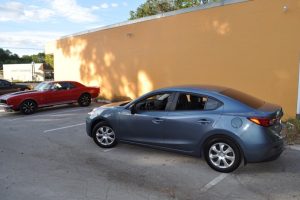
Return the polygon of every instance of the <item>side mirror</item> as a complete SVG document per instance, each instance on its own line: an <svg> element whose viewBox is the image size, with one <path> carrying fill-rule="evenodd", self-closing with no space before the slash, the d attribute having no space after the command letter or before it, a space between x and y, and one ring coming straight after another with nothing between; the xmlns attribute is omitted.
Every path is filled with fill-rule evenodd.
<svg viewBox="0 0 300 200"><path fill-rule="evenodd" d="M134 105L129 109L131 110L131 114L135 114L137 111L136 110L136 106Z"/></svg>

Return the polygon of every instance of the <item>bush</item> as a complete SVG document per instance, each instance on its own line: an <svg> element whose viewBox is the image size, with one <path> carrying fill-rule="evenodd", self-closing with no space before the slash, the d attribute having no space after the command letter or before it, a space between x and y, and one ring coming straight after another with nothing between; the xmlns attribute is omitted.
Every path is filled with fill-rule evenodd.
<svg viewBox="0 0 300 200"><path fill-rule="evenodd" d="M285 137L288 144L295 144L295 143L299 144L300 142L300 120L298 119L291 118L283 122L283 133Z"/></svg>

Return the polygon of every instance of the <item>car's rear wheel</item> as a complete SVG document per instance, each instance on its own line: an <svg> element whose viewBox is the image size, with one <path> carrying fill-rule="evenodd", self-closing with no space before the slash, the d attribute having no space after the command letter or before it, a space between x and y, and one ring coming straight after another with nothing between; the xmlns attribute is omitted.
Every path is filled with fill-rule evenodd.
<svg viewBox="0 0 300 200"><path fill-rule="evenodd" d="M226 138L219 137L209 140L207 143L204 150L205 158L209 166L215 170L220 172L227 173L231 172L238 168L241 162L241 153L237 145L231 140Z"/></svg>
<svg viewBox="0 0 300 200"><path fill-rule="evenodd" d="M83 107L89 106L91 103L91 95L86 93L84 94L82 94L79 98L78 100L78 104Z"/></svg>
<svg viewBox="0 0 300 200"><path fill-rule="evenodd" d="M96 144L103 148L110 148L116 145L117 142L115 133L113 129L108 123L104 122L99 122L93 129L92 135L94 140Z"/></svg>
<svg viewBox="0 0 300 200"><path fill-rule="evenodd" d="M31 100L26 100L21 104L20 109L20 111L24 114L32 114L36 111L37 107L37 105L35 101Z"/></svg>

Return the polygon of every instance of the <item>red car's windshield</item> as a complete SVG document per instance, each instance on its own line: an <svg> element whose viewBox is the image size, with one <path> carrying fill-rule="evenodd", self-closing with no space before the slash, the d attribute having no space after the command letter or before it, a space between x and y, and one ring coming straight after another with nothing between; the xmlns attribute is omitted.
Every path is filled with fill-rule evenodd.
<svg viewBox="0 0 300 200"><path fill-rule="evenodd" d="M45 90L49 90L51 88L52 84L51 83L43 82L41 83L40 83L36 86L35 86L34 90L43 91Z"/></svg>

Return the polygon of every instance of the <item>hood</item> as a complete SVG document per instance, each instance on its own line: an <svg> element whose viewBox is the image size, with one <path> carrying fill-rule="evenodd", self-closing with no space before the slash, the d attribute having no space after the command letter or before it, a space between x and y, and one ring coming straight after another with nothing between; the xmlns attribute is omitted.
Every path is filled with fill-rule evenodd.
<svg viewBox="0 0 300 200"><path fill-rule="evenodd" d="M0 99L4 99L5 100L11 97L22 95L28 94L31 93L36 93L40 91L34 90L30 90L28 91L21 91L7 94L0 96Z"/></svg>
<svg viewBox="0 0 300 200"><path fill-rule="evenodd" d="M123 106L130 102L131 101L120 101L122 102L118 102L107 104L106 104L100 107L112 107Z"/></svg>
<svg viewBox="0 0 300 200"><path fill-rule="evenodd" d="M115 109L117 107L125 105L130 102L128 101L123 101L119 102L108 104L98 107L94 108L90 113L89 111L89 115L93 118L97 116L101 115L105 113L109 113L107 114L111 115L111 111Z"/></svg>

